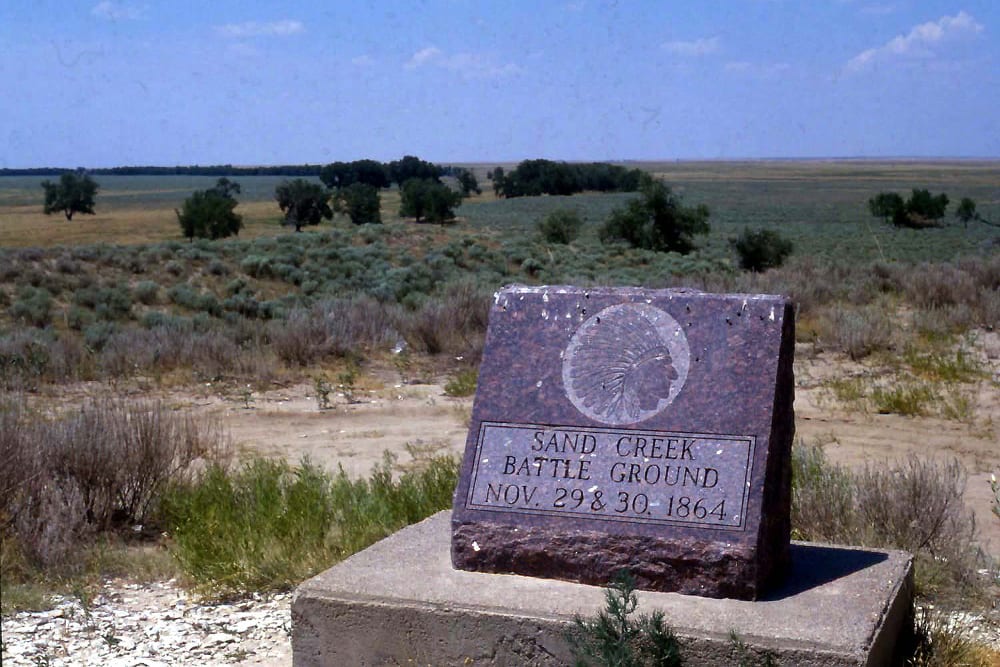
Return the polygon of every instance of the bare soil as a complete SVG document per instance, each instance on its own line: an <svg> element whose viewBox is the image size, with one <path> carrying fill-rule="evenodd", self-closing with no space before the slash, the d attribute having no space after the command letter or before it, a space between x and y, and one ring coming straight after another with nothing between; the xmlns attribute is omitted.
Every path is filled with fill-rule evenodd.
<svg viewBox="0 0 1000 667"><path fill-rule="evenodd" d="M388 451L397 457L396 466L404 469L416 453L462 455L473 399L446 397L441 379L435 384L404 384L395 370L383 368L365 371L367 389L356 392L356 403L347 403L342 395L332 397L333 408L320 411L311 384L298 384L254 394L248 408L244 399L208 385L195 393L175 393L166 397L173 404L220 417L238 448L245 452L297 461L304 457L335 471L339 465L351 476L366 476ZM957 458L969 473L963 501L976 517L982 548L1000 560L1000 519L991 513L990 474L1000 475L1000 336L991 333L980 350L992 377L980 383L974 420L966 423L936 418L867 413L838 406L824 387L824 380L864 369L839 355L799 353L796 363L796 442L822 445L829 461L855 469L868 465L884 465L912 456L942 460Z"/></svg>

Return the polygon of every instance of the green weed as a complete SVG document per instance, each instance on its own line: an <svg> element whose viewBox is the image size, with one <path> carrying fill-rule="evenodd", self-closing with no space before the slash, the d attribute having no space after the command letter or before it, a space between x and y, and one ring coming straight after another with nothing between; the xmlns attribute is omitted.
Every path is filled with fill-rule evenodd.
<svg viewBox="0 0 1000 667"><path fill-rule="evenodd" d="M939 399L932 385L915 380L911 381L904 380L887 387L875 386L871 392L870 399L874 410L881 414L898 414L906 416L923 416L929 414L934 403Z"/></svg>
<svg viewBox="0 0 1000 667"><path fill-rule="evenodd" d="M865 379L860 377L850 377L846 378L838 378L832 379L824 383L824 388L829 391L838 402L851 406L863 409L865 401L867 397L867 383Z"/></svg>
<svg viewBox="0 0 1000 667"><path fill-rule="evenodd" d="M318 408L320 410L326 410L332 408L330 398L333 388L324 376L318 374L314 379L314 390Z"/></svg>
<svg viewBox="0 0 1000 667"><path fill-rule="evenodd" d="M474 368L468 368L459 371L445 384L444 389L446 395L454 397L464 397L473 395L475 393L478 379L478 369Z"/></svg>
<svg viewBox="0 0 1000 667"><path fill-rule="evenodd" d="M294 467L282 461L256 459L233 471L212 465L201 479L191 485L175 486L164 497L163 512L172 541L172 549L186 575L205 593L225 595L289 587L408 524L418 521L434 512L450 506L458 469L453 459L433 458L424 469L404 474L396 481L392 475L392 458L387 456L367 480L350 480L342 469L333 477L307 460Z"/></svg>
<svg viewBox="0 0 1000 667"><path fill-rule="evenodd" d="M965 346L960 346L952 351L932 351L928 353L922 353L912 346L903 351L903 361L917 376L930 380L955 383L967 383L976 382L988 376L983 364Z"/></svg>
<svg viewBox="0 0 1000 667"><path fill-rule="evenodd" d="M604 667L640 667L646 665L655 665L665 667L680 666L682 662L679 644L673 632L664 622L664 614L660 611L634 616L638 603L635 593L635 580L629 572L624 570L615 574L605 593L605 608L599 611L595 619L584 619L576 615L573 628L565 635L574 652L577 666L598 665Z"/></svg>

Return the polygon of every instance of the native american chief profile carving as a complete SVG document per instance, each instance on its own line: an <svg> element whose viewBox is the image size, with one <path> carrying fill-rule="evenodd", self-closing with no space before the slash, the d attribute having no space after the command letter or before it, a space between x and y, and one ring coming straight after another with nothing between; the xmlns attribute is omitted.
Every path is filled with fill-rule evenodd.
<svg viewBox="0 0 1000 667"><path fill-rule="evenodd" d="M686 338L680 325L666 312L647 304L627 303L606 308L584 322L573 335L564 353L562 374L567 397L582 414L604 424L619 425L638 423L658 414L674 400L681 390L688 375L690 353Z"/></svg>

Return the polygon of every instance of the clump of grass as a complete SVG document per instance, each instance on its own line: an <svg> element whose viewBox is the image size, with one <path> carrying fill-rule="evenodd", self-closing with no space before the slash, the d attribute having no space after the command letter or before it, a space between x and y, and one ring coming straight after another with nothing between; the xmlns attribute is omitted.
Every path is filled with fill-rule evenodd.
<svg viewBox="0 0 1000 667"><path fill-rule="evenodd" d="M160 495L167 483L186 478L201 460L225 457L226 444L215 424L168 412L157 404L109 400L88 402L79 412L52 416L30 409L22 396L0 396L0 506L0 587L4 613L47 606L47 596L71 586L88 586L107 575L143 579L175 576L177 569L164 559L165 551L149 546L149 538L155 535Z"/></svg>
<svg viewBox="0 0 1000 667"><path fill-rule="evenodd" d="M845 378L835 378L824 383L824 388L830 392L837 401L852 407L856 407L860 409L864 409L867 397L866 384L866 379L859 377L849 377Z"/></svg>
<svg viewBox="0 0 1000 667"><path fill-rule="evenodd" d="M578 666L597 665L612 667L640 667L644 665L655 665L665 667L680 666L682 662L680 647L675 634L665 623L663 613L657 610L652 613L634 616L638 603L635 593L635 579L628 571L624 570L615 574L605 592L605 606L594 619L584 619L576 615L573 628L567 632L566 638L572 648Z"/></svg>
<svg viewBox="0 0 1000 667"><path fill-rule="evenodd" d="M318 410L326 410L332 407L330 396L332 392L332 387L324 375L317 375L314 379L314 389Z"/></svg>
<svg viewBox="0 0 1000 667"><path fill-rule="evenodd" d="M478 369L474 368L467 368L459 371L445 384L444 391L446 395L454 397L465 397L475 394L478 377Z"/></svg>
<svg viewBox="0 0 1000 667"><path fill-rule="evenodd" d="M14 542L27 564L51 572L72 572L81 566L75 556L79 547L92 543L97 536L142 526L153 518L161 493L167 484L184 478L197 460L224 457L228 445L215 423L169 412L159 404L110 400L93 400L76 412L51 418L28 409L22 397L8 397L0 402L0 457L5 462L0 468L0 535Z"/></svg>
<svg viewBox="0 0 1000 667"><path fill-rule="evenodd" d="M913 667L992 667L997 664L1000 654L985 647L971 634L969 626L931 608L917 609L914 621L914 650L906 665Z"/></svg>
<svg viewBox="0 0 1000 667"><path fill-rule="evenodd" d="M980 573L996 567L975 543L975 521L961 501L966 479L965 471L957 461L940 464L912 457L890 466L868 466L862 471L854 473L828 462L819 447L796 447L793 451L793 493L792 518L793 534L799 539L908 550L916 556L915 577L918 594L941 602L970 601L983 596L987 577Z"/></svg>
<svg viewBox="0 0 1000 667"><path fill-rule="evenodd" d="M235 470L213 464L198 481L173 487L164 499L163 511L175 554L185 573L202 591L215 595L229 595L261 590L287 588L401 528L449 506L457 478L457 465L451 458L432 458L426 466L393 479L392 470L393 459L388 455L367 480L350 480L342 469L332 476L307 460L294 467L283 461L256 459Z"/></svg>
<svg viewBox="0 0 1000 667"><path fill-rule="evenodd" d="M916 381L902 381L886 387L875 386L871 392L870 399L875 411L882 414L898 414L906 416L922 416L928 414L932 404L939 399L933 386L928 383Z"/></svg>
<svg viewBox="0 0 1000 667"><path fill-rule="evenodd" d="M881 414L898 414L906 416L924 416L933 415L970 424L974 422L977 409L977 388L989 375L983 364L966 341L956 346L950 337L939 340L919 340L908 345L901 356L896 358L884 357L886 368L881 369L878 380L871 375L831 379L824 383L824 388L834 399L848 407L865 411L871 410Z"/></svg>
<svg viewBox="0 0 1000 667"><path fill-rule="evenodd" d="M894 325L885 308L877 305L871 305L855 308L849 308L842 306L836 306L823 313L820 326L823 339L830 341L853 360L859 360L877 351L888 350L892 346Z"/></svg>
<svg viewBox="0 0 1000 667"><path fill-rule="evenodd" d="M982 364L966 346L962 345L950 351L933 350L929 352L922 352L913 346L908 347L903 353L903 361L911 370L915 374L922 378L944 382L952 382L969 383L978 381L988 376Z"/></svg>

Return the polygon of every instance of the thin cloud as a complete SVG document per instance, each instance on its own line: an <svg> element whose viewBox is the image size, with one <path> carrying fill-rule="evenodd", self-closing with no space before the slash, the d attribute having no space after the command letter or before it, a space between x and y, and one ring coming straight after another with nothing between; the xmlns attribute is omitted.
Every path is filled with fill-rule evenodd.
<svg viewBox="0 0 1000 667"><path fill-rule="evenodd" d="M932 58L940 54L941 48L962 38L976 35L985 28L964 10L953 16L945 16L937 20L915 26L906 35L898 35L882 46L863 51L850 60L845 67L849 71L861 71L879 61L888 61L898 58Z"/></svg>
<svg viewBox="0 0 1000 667"><path fill-rule="evenodd" d="M91 14L96 17L103 19L115 21L120 20L137 20L143 18L145 11L145 7L136 6L121 2L114 2L110 0L102 0L91 9Z"/></svg>
<svg viewBox="0 0 1000 667"><path fill-rule="evenodd" d="M899 9L898 5L894 3L889 4L873 4L862 7L859 11L861 14L871 16L885 16L893 13Z"/></svg>
<svg viewBox="0 0 1000 667"><path fill-rule="evenodd" d="M710 38L701 38L690 41L674 41L666 42L662 45L663 49L673 54L688 57L698 57L707 55L718 51L720 47L720 41L718 37L712 37Z"/></svg>
<svg viewBox="0 0 1000 667"><path fill-rule="evenodd" d="M432 64L436 62L440 62L444 55L442 51L436 47L431 46L417 51L413 54L408 62L403 66L407 69L414 69L427 64Z"/></svg>
<svg viewBox="0 0 1000 667"><path fill-rule="evenodd" d="M375 65L375 60L371 56L367 54L363 54L352 58L351 61L354 66L361 67L369 67Z"/></svg>
<svg viewBox="0 0 1000 667"><path fill-rule="evenodd" d="M473 53L465 53L447 54L436 47L431 46L416 51L404 65L404 69L411 70L424 67L433 67L455 72L467 79L482 78L480 79L497 78L518 73L520 69L517 65L510 63L499 64L491 56Z"/></svg>
<svg viewBox="0 0 1000 667"><path fill-rule="evenodd" d="M733 61L724 64L724 70L729 73L760 77L777 76L791 69L791 65L785 62L771 63L754 63L747 61Z"/></svg>
<svg viewBox="0 0 1000 667"><path fill-rule="evenodd" d="M300 21L288 19L270 22L261 22L251 21L240 23L228 24L217 27L217 31L226 37L241 38L264 36L287 36L305 31L304 26Z"/></svg>

